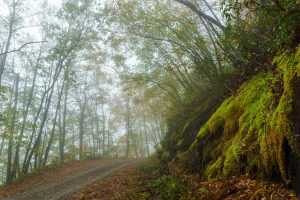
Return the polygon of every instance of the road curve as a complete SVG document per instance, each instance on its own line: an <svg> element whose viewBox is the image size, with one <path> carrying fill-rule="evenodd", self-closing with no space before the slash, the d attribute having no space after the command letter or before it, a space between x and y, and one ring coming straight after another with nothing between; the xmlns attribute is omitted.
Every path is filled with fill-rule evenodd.
<svg viewBox="0 0 300 200"><path fill-rule="evenodd" d="M5 199L6 200L57 200L64 199L71 194L79 191L86 186L102 178L103 178L124 167L142 161L138 159L123 159L121 160L108 160L108 162L100 164L97 166L92 167L88 169L83 170L67 176L62 177L49 184L45 184L18 194L12 197Z"/></svg>

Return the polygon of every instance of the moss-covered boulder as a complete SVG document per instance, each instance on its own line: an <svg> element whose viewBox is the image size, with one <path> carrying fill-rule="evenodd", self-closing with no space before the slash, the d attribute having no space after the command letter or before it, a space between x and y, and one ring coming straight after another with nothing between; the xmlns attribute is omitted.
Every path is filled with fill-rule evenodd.
<svg viewBox="0 0 300 200"><path fill-rule="evenodd" d="M177 159L183 167L195 170L201 174L204 179L211 179L223 176L237 175L245 173L250 173L257 177L281 180L288 184L294 178L298 152L297 143L297 136L300 132L300 47L295 54L291 55L287 53L282 54L274 58L273 64L276 69L269 72L262 72L243 84L235 95L228 98L223 103L200 130L196 139L187 151L178 155Z"/></svg>

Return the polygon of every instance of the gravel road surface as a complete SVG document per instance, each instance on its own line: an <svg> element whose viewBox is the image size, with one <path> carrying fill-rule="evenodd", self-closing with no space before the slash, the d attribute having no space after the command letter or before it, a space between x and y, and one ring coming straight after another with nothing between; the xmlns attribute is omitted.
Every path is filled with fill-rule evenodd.
<svg viewBox="0 0 300 200"><path fill-rule="evenodd" d="M79 191L83 188L102 178L103 178L117 171L126 166L140 162L140 159L124 159L120 160L108 160L108 161L84 170L63 177L50 183L44 184L18 194L10 198L4 200L57 200L64 199L71 194Z"/></svg>

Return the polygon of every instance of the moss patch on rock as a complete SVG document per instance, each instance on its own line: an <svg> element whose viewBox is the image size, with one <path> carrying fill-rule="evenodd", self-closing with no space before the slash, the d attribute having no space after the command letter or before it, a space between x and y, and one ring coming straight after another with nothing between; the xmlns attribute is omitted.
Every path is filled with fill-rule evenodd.
<svg viewBox="0 0 300 200"><path fill-rule="evenodd" d="M236 95L228 98L223 103L205 124L200 129L196 139L187 151L183 153L177 158L185 168L191 168L201 174L204 179L211 179L226 176L237 175L248 172L257 177L260 177L281 180L287 184L293 179L295 163L292 158L297 152L295 135L300 129L296 124L295 110L297 107L295 92L300 89L300 47L293 56L286 53L279 55L274 58L273 64L277 66L276 72L262 72L243 84L239 89Z"/></svg>

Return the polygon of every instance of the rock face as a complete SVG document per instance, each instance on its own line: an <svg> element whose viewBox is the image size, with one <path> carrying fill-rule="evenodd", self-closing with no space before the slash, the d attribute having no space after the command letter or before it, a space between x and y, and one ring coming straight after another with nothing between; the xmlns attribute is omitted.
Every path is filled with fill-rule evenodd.
<svg viewBox="0 0 300 200"><path fill-rule="evenodd" d="M240 87L235 96L232 96L225 100L217 110L205 124L201 127L195 140L185 152L178 152L174 160L184 169L191 169L192 171L200 173L203 179L210 179L225 176L237 175L248 173L258 178L280 180L287 184L291 183L298 184L295 180L300 179L300 171L299 167L300 133L300 47L294 54L288 53L284 53L278 56L273 59L273 70L259 73Z"/></svg>

